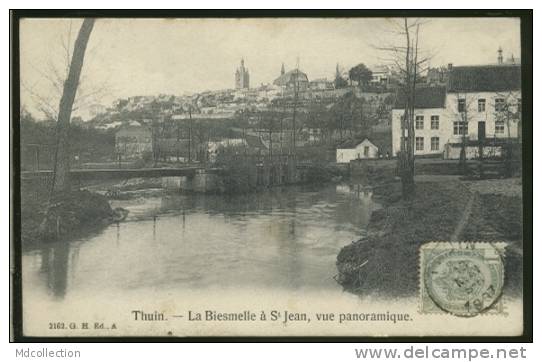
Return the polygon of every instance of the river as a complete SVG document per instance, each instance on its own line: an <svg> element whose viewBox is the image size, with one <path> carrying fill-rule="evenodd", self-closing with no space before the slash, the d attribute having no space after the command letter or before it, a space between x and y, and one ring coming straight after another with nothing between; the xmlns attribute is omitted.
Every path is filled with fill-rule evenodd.
<svg viewBox="0 0 542 362"><path fill-rule="evenodd" d="M451 322L460 330L471 328L468 319L454 320L452 315L442 315L436 324L433 316L418 314L418 298L382 299L368 295L361 297L345 291L334 281L336 256L342 247L363 237L372 211L380 207L372 198L372 192L357 185L335 185L276 188L260 193L230 197L214 195L166 195L111 202L113 207L122 206L130 211L126 220L79 239L46 244L39 248L23 248L22 266L24 334L36 336L210 336L366 335L410 335L420 333L424 326L430 326L431 333L449 335ZM408 320L401 322L360 322L318 321L317 313L334 314L338 317L364 312L408 314ZM227 322L189 321L190 316L208 313L253 313L258 315L258 322ZM272 311L283 314L307 313L308 318L300 321L260 320L261 312L269 316ZM483 324L479 334L488 335L509 328L508 318ZM134 319L134 311L162 314L165 319L160 322L144 322ZM521 316L520 304L509 311Z"/></svg>
<svg viewBox="0 0 542 362"><path fill-rule="evenodd" d="M68 240L44 245L40 250L28 250L23 253L24 287L41 299L52 299L58 302L71 293L95 293L152 287L158 288L207 289L229 286L251 286L293 290L310 288L323 289L341 289L332 277L336 274L335 260L340 248L346 244L363 236L372 210L379 206L371 200L371 193L356 190L347 185L329 185L322 187L294 187L275 189L255 194L229 197L212 195L173 195L112 202L112 207L120 206L129 210L129 217L123 222L111 225L98 233L75 240Z"/></svg>

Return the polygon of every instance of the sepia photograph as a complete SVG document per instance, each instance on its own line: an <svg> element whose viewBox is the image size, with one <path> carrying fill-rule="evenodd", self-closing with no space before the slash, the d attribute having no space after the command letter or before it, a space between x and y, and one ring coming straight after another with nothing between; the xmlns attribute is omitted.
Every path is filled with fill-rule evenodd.
<svg viewBox="0 0 542 362"><path fill-rule="evenodd" d="M11 300L12 336L16 341L35 338L356 337L521 337L533 332L527 324L532 302L532 38L532 12L441 12L431 16L414 12L343 12L239 13L141 13L75 12L60 14L12 12L12 74L11 165L12 169Z"/></svg>

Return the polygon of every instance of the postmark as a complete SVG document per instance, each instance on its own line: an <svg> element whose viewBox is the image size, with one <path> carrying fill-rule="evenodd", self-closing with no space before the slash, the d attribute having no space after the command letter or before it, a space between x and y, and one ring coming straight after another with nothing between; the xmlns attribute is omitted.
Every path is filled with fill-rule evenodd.
<svg viewBox="0 0 542 362"><path fill-rule="evenodd" d="M420 285L421 313L445 312L462 317L471 317L483 313L502 312L501 298L504 281L504 257L505 243L485 243L471 242L463 243L441 242L431 242L423 245L420 250Z"/></svg>

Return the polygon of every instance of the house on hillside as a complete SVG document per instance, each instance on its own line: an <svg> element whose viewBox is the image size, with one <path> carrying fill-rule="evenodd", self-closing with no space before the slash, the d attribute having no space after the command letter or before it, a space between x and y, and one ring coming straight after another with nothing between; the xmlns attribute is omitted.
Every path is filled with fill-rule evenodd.
<svg viewBox="0 0 542 362"><path fill-rule="evenodd" d="M485 155L499 155L499 149L507 138L519 139L521 132L521 69L519 65L502 63L494 65L452 67L449 71L447 87L419 87L415 99L415 155L443 154L445 158L458 158L463 143L467 144L467 157L477 157L478 147L482 142ZM401 134L405 102L405 97L399 91L392 112L392 143L394 156L400 151L401 140L409 134Z"/></svg>
<svg viewBox="0 0 542 362"><path fill-rule="evenodd" d="M136 159L141 157L144 152L152 152L152 133L151 129L145 126L139 126L127 125L122 127L115 133L115 148L117 153L121 155L125 159Z"/></svg>
<svg viewBox="0 0 542 362"><path fill-rule="evenodd" d="M449 72L452 68L452 64L449 64L447 68L445 67L438 67L432 68L430 67L427 71L426 77L425 78L425 82L429 85L434 85L432 86L439 85L443 86L447 85Z"/></svg>
<svg viewBox="0 0 542 362"><path fill-rule="evenodd" d="M313 80L309 82L309 88L312 90L332 90L334 89L334 85L332 81L328 80L325 78L319 78Z"/></svg>
<svg viewBox="0 0 542 362"><path fill-rule="evenodd" d="M365 139L361 142L347 141L339 146L336 151L336 163L348 163L353 160L360 159L371 159L379 157L379 151L378 147L369 140Z"/></svg>
<svg viewBox="0 0 542 362"><path fill-rule="evenodd" d="M384 65L378 65L371 68L372 75L372 79L370 81L371 84L376 85L387 85L389 82L392 75L391 69L388 66Z"/></svg>

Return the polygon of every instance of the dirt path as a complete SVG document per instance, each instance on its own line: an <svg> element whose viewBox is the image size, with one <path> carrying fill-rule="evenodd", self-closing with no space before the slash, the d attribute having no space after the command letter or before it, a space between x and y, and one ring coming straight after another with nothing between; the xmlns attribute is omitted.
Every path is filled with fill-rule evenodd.
<svg viewBox="0 0 542 362"><path fill-rule="evenodd" d="M455 242L459 241L459 237L463 232L463 231L468 223L474 202L475 197L476 195L471 193L470 197L464 209L460 219L453 232L450 238L450 242Z"/></svg>

